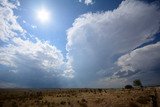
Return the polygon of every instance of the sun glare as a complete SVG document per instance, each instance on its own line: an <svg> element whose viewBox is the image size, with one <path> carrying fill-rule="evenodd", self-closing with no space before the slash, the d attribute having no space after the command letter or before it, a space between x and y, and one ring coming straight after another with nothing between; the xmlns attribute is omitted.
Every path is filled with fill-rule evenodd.
<svg viewBox="0 0 160 107"><path fill-rule="evenodd" d="M46 22L49 21L50 17L50 15L49 11L46 10L46 9L42 9L38 11L37 14L38 19L42 22Z"/></svg>

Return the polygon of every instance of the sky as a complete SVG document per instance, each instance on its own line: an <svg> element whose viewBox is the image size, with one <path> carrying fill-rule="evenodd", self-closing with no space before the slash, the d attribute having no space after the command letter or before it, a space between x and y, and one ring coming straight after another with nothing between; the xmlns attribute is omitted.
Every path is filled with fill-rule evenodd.
<svg viewBox="0 0 160 107"><path fill-rule="evenodd" d="M159 0L0 0L0 88L118 88L123 87L128 84L132 84L132 81L136 79L140 79L143 85L160 85L160 53L160 4Z"/></svg>

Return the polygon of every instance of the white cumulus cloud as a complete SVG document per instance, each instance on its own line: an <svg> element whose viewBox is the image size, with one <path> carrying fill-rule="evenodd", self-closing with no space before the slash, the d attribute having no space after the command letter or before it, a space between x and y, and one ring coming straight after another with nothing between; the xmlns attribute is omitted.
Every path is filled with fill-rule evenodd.
<svg viewBox="0 0 160 107"><path fill-rule="evenodd" d="M23 87L59 87L64 86L65 82L61 84L62 80L71 77L69 73L65 71L67 65L65 64L63 55L60 50L55 47L55 46L50 44L49 42L40 40L40 39L34 37L30 37L28 33L23 29L17 21L18 16L15 16L14 13L13 9L17 9L17 5L6 0L5 0L0 1L0 54L0 86L8 87L12 86ZM23 23L27 23L24 20ZM4 86L5 83L8 86ZM25 38L24 36L25 33Z"/></svg>
<svg viewBox="0 0 160 107"><path fill-rule="evenodd" d="M160 54L160 42L157 42L159 43L149 45L132 51L129 53L120 57L117 62L117 65L121 67L121 72L124 72L129 71L127 72L139 70L146 71L146 72L152 70L157 69L157 67L159 67L160 62L159 64L160 57L159 52Z"/></svg>
<svg viewBox="0 0 160 107"><path fill-rule="evenodd" d="M125 53L127 53L134 49L138 46L145 42L155 34L159 32L160 22L160 13L158 5L152 4L148 4L141 1L133 0L126 0L121 3L118 8L112 11L101 12L84 14L77 18L70 29L68 29L67 38L68 42L66 48L68 52L68 61L72 60L72 65L71 70L75 70L75 76L85 84L90 84L89 81L95 81L103 77L100 75L100 71L105 71L102 76L107 76L112 75L111 71L113 71L112 67L116 66L114 63L119 56Z"/></svg>
<svg viewBox="0 0 160 107"><path fill-rule="evenodd" d="M12 38L18 35L13 31L17 31L21 33L21 34L25 33L25 29L24 31L20 25L19 25L17 21L16 21L18 17L14 15L13 10L11 10L16 8L16 5L15 5L11 3L7 2L7 0L1 0L0 3L2 6L0 6L0 29L1 27L0 34L0 40L4 41L8 41L8 39Z"/></svg>

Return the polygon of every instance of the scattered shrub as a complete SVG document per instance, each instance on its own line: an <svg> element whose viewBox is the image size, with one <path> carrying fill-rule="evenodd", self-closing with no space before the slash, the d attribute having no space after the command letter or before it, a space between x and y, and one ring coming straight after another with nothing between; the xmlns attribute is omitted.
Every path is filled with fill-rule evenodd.
<svg viewBox="0 0 160 107"><path fill-rule="evenodd" d="M68 106L69 105L72 103L68 102Z"/></svg>
<svg viewBox="0 0 160 107"><path fill-rule="evenodd" d="M117 94L117 98L120 98L119 94L118 96Z"/></svg>
<svg viewBox="0 0 160 107"><path fill-rule="evenodd" d="M150 98L148 97L147 97L142 96L138 97L136 101L141 104L147 104L150 100Z"/></svg>
<svg viewBox="0 0 160 107"><path fill-rule="evenodd" d="M88 102L84 99L81 99L81 102L86 103Z"/></svg>
<svg viewBox="0 0 160 107"><path fill-rule="evenodd" d="M102 89L98 89L98 90L101 94L102 90Z"/></svg>
<svg viewBox="0 0 160 107"><path fill-rule="evenodd" d="M67 103L65 101L61 101L61 103L59 104L65 105Z"/></svg>
<svg viewBox="0 0 160 107"><path fill-rule="evenodd" d="M70 97L70 95L67 95L67 97Z"/></svg>

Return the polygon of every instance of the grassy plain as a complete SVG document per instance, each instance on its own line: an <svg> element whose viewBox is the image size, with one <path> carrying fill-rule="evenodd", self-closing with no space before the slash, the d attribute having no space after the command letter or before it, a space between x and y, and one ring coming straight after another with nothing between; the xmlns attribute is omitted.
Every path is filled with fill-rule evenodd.
<svg viewBox="0 0 160 107"><path fill-rule="evenodd" d="M37 89L0 89L0 107L159 107L160 101L160 88L156 87L147 87L149 88L139 89L87 89Z"/></svg>

